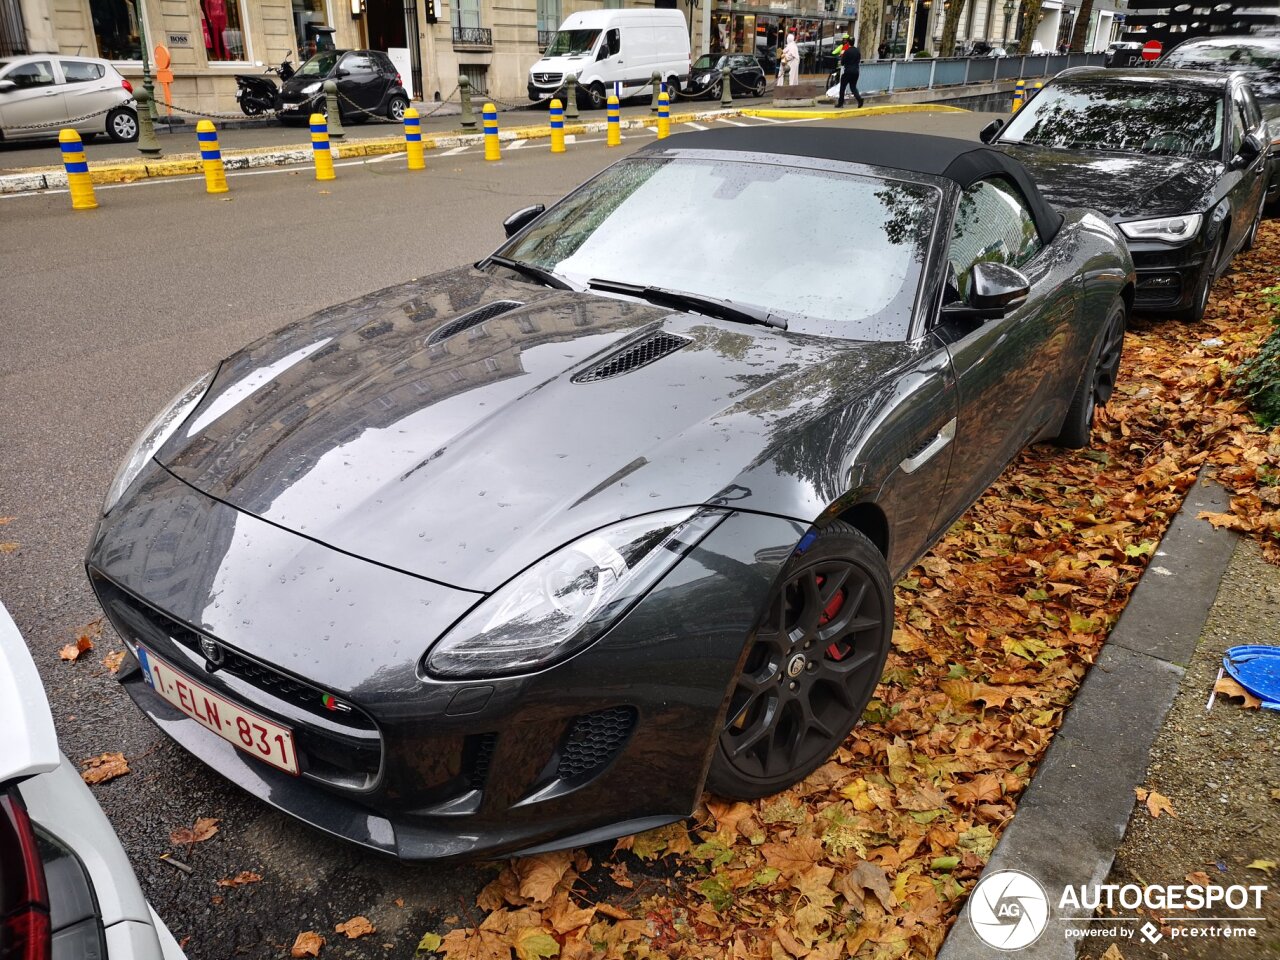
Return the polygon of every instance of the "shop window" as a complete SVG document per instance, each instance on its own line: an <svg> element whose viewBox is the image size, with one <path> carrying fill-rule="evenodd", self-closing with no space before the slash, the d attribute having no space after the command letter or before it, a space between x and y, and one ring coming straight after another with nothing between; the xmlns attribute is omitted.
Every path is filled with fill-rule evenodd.
<svg viewBox="0 0 1280 960"><path fill-rule="evenodd" d="M99 57L115 61L141 60L141 37L139 26L142 10L138 0L89 0L90 11Z"/></svg>
<svg viewBox="0 0 1280 960"><path fill-rule="evenodd" d="M297 45L297 53L300 61L304 61L319 51L335 49L334 29L330 24L327 0L292 0L292 17Z"/></svg>
<svg viewBox="0 0 1280 960"><path fill-rule="evenodd" d="M248 60L243 16L238 0L199 0L203 38L207 58L210 63Z"/></svg>

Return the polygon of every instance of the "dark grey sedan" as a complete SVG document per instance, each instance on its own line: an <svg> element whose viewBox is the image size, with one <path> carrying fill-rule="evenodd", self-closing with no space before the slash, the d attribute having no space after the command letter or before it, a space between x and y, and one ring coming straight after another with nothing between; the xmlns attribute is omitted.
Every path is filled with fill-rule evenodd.
<svg viewBox="0 0 1280 960"><path fill-rule="evenodd" d="M294 323L234 354L173 401L135 445L109 493L87 557L87 575L129 654L117 675L136 705L193 754L266 802L347 840L406 858L459 858L578 845L646 829L689 815L705 786L726 797L753 798L783 790L821 765L858 721L881 676L894 628L894 583L1032 441L1083 446L1115 383L1135 276L1122 236L1108 220L1085 209L1051 209L1016 160L970 142L867 130L743 128L659 140L605 170L548 210L531 206L507 220L508 241L478 263L376 292ZM761 270L760 220L792 225Z"/></svg>

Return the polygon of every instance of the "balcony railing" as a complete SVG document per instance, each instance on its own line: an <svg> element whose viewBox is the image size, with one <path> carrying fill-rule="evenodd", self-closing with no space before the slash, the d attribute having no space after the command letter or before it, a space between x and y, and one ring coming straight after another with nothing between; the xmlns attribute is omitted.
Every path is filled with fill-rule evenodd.
<svg viewBox="0 0 1280 960"><path fill-rule="evenodd" d="M453 26L453 44L455 48L463 47L468 48L483 48L492 49L492 32L490 28L467 27Z"/></svg>
<svg viewBox="0 0 1280 960"><path fill-rule="evenodd" d="M548 47L557 31L553 29L549 30L539 29L537 32L537 41L539 51L543 51Z"/></svg>

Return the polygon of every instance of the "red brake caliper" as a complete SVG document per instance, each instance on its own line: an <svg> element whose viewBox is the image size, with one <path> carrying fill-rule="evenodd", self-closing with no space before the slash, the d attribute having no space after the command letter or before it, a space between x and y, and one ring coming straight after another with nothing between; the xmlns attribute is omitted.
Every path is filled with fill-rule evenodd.
<svg viewBox="0 0 1280 960"><path fill-rule="evenodd" d="M846 598L846 593L843 586L832 598L824 609L819 619L819 626L825 625L835 618L840 611ZM842 645L837 642L832 642L825 651L832 660L840 661L849 652L848 647ZM819 575L816 579L818 586L821 587L825 578Z"/></svg>

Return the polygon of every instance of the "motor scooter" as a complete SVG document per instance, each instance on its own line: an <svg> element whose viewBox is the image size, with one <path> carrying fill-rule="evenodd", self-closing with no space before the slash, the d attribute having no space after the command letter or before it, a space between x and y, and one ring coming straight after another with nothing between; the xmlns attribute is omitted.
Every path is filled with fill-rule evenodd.
<svg viewBox="0 0 1280 960"><path fill-rule="evenodd" d="M287 55L278 67L268 67L262 75L235 75L237 86L236 98L243 113L248 116L256 116L266 112L275 111L279 109L279 90L274 81L266 74L276 74L284 82L294 75L295 70Z"/></svg>

